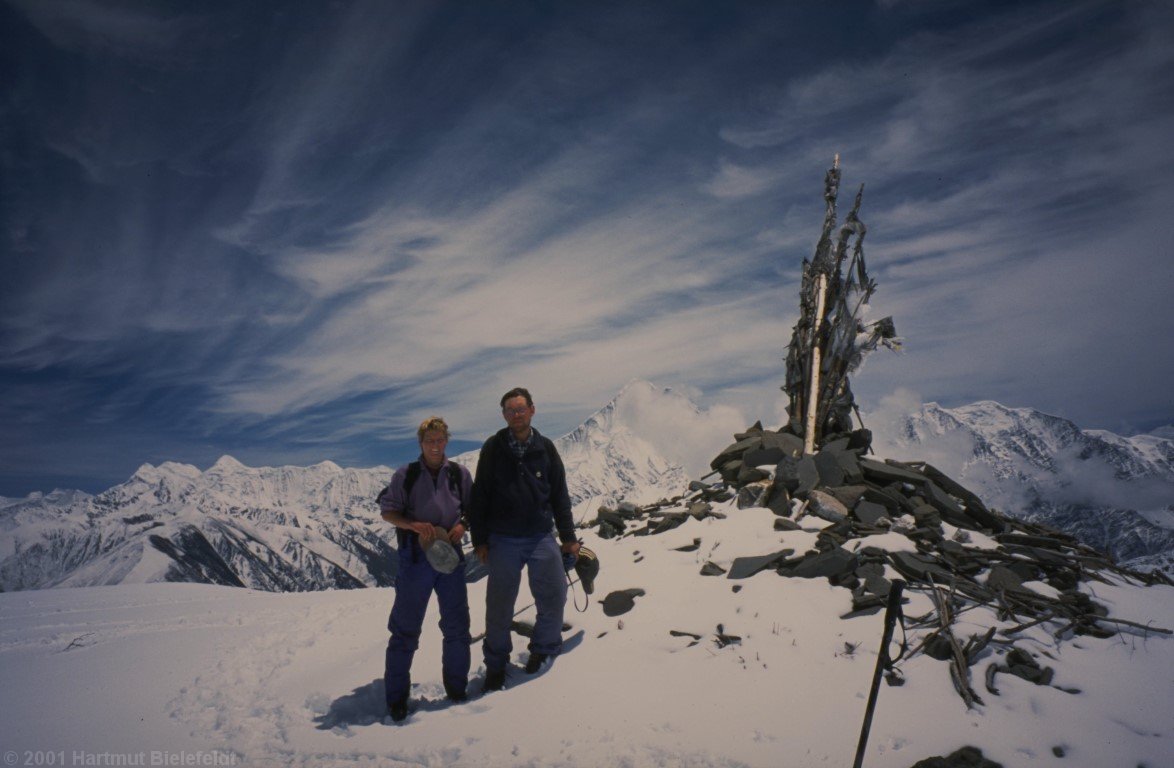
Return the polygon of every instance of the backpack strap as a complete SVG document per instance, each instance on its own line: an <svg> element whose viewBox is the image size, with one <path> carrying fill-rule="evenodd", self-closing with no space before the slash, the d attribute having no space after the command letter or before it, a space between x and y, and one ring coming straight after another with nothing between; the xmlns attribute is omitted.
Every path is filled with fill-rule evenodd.
<svg viewBox="0 0 1174 768"><path fill-rule="evenodd" d="M408 464L406 471L403 487L405 506L406 513L411 503L411 493L413 488L421 473L421 461L414 461Z"/></svg>
<svg viewBox="0 0 1174 768"><path fill-rule="evenodd" d="M407 466L403 488L405 503L405 513L410 503L411 491L421 472L421 466L419 461L413 461ZM380 505L391 489L390 483L380 491L375 500L376 504Z"/></svg>
<svg viewBox="0 0 1174 768"><path fill-rule="evenodd" d="M466 514L465 502L463 488L463 479L460 466L451 460L447 462L446 468L450 487L457 497L459 506L459 523L467 529L468 525Z"/></svg>

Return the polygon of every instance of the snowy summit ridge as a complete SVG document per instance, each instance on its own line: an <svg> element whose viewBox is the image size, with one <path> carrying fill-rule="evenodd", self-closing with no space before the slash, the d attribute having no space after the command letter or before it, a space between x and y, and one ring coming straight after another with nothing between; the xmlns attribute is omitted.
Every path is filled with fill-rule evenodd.
<svg viewBox="0 0 1174 768"><path fill-rule="evenodd" d="M1126 438L1103 430L1082 430L1071 421L1028 408L1013 408L989 400L949 409L932 402L895 418L882 415L873 427L878 453L897 459L927 461L962 482L987 502L1014 516L1034 520L1069 533L1131 567L1143 569L1170 565L1174 546L1174 440L1151 433Z"/></svg>
<svg viewBox="0 0 1174 768"><path fill-rule="evenodd" d="M882 616L855 615L852 592L823 578L783 578L769 571L736 577L735 562L817 550L827 521L810 514L783 530L773 510L714 498L710 515L683 515L680 524L653 535L604 538L588 527L581 534L603 563L594 598L583 613L568 610L563 654L538 675L523 674L525 640L517 638L505 690L487 693L476 653L467 705L445 700L434 602L413 667L410 713L401 730L389 731L381 675L389 589L329 590L324 586L387 586L396 560L371 501L391 469L346 470L325 462L311 467L251 468L225 457L206 471L178 463L142 467L130 480L94 497L36 497L0 508L4 578L42 576L44 585L116 584L110 587L0 594L6 696L0 699L0 740L11 750L121 751L218 749L235 764L349 768L360 765L595 766L599 765L806 766L849 764L876 659ZM974 660L974 684L982 686L982 703L966 707L952 687L943 660L921 651L902 661L905 685L882 687L864 764L872 768L903 768L971 744L1002 766L1166 765L1171 737L1170 637L1157 630L1169 624L1174 588L1140 587L1112 576L1084 590L1114 615L1137 620L1113 637L1067 636L1046 625L984 610L960 611L954 625L960 639L999 632ZM581 512L617 495L667 495L680 486L687 457L677 452L723 418L644 382L635 382L559 442ZM998 479L1001 466L1065 477L1066 461L1048 458L1062 441L1079 439L1063 423L1029 439L1020 429L1040 429L1030 411L1009 415L991 403L978 410L931 408L910 418L907 449L943 467L951 456L969 464L970 479ZM936 610L926 591L908 591L911 649L934 627L915 620ZM1008 674L1012 647L1047 671L1047 683ZM485 580L468 584L474 632L484 625ZM851 545L901 546L912 557L912 540L890 532ZM276 595L218 586L237 582L309 593ZM602 609L612 593L634 595L622 617ZM1019 596L1057 597L1055 587L1030 579ZM102 697L60 694L74 680ZM988 536L972 530L969 546L998 549ZM1009 471L994 489L1009 492L1022 477ZM161 579L211 580L210 584L128 583ZM524 595L518 621L535 618ZM729 439L721 435L705 449L711 453Z"/></svg>
<svg viewBox="0 0 1174 768"><path fill-rule="evenodd" d="M396 559L393 532L378 518L372 500L390 477L391 467L343 468L328 460L308 467L249 467L226 455L206 470L182 463L143 464L127 481L96 495L64 489L0 503L0 587L7 590L165 581L185 581L243 586L268 591L299 591L392 585ZM930 461L1011 515L1036 518L1138 568L1169 566L1174 557L1174 441L1155 434L1126 438L1101 431L1083 431L1069 421L1035 411L986 401L950 410L931 402L890 422L871 423L880 453L894 458ZM680 393L635 379L576 429L555 441L565 461L576 520L590 519L597 507L625 500L646 504L682 492L689 480L702 476L710 456L745 424L735 410L718 406L704 411ZM473 451L453 458L472 467L478 455Z"/></svg>
<svg viewBox="0 0 1174 768"><path fill-rule="evenodd" d="M328 460L308 467L249 467L226 454L205 471L183 463L142 464L127 481L96 495L61 491L6 502L0 509L0 585L4 590L176 581L243 586L266 591L298 591L392 585L397 560L392 529L380 519L372 501L391 476L390 466L347 470ZM570 490L578 519L595 506L624 498L651 499L681 491L688 481L683 468L661 454L661 445L670 450L672 439L648 430L660 423L692 424L704 414L685 398L636 380L573 432L555 441L568 467ZM475 466L477 454L471 451L454 459Z"/></svg>

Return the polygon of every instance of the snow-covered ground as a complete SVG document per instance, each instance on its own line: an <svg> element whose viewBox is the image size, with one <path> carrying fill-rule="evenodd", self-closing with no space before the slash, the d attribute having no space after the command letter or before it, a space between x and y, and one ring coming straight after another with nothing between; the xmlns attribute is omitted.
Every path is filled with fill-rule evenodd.
<svg viewBox="0 0 1174 768"><path fill-rule="evenodd" d="M851 766L881 636L883 615L840 620L850 608L850 593L823 580L787 579L768 571L740 581L698 575L705 560L727 566L738 556L812 547L814 531L774 532L769 510L728 510L728 519L693 520L662 535L604 541L584 532L603 563L595 594L585 614L568 608L565 654L534 677L512 668L505 691L483 694L479 644L475 648L470 702L451 706L442 695L435 604L413 670L412 715L400 726L383 721L382 667L391 588L294 593L269 593L208 585L158 583L0 593L0 747L6 765L515 766ZM901 688L882 685L864 766L902 768L971 743L1005 766L1174 766L1174 639L1136 630L1107 640L1079 637L1057 642L1042 625L1022 633L1016 643L1057 672L1051 688L1001 673L996 696L986 691L981 673L1002 658L993 646L972 669L974 686L986 703L969 712L952 688L945 663L920 654L902 666L908 681ZM1091 590L1118 617L1170 627L1174 622L1174 588L1097 584ZM599 601L612 590L645 589L629 613L605 617ZM980 608L962 614L954 631L963 638L997 622ZM475 634L483 625L484 580L469 585ZM926 595L911 592L906 615L924 614L932 608ZM714 640L719 627L741 641L721 647ZM525 639L517 637L515 661L525 662ZM695 552L676 549L701 539ZM530 603L524 585L518 608ZM672 636L672 629L702 637Z"/></svg>

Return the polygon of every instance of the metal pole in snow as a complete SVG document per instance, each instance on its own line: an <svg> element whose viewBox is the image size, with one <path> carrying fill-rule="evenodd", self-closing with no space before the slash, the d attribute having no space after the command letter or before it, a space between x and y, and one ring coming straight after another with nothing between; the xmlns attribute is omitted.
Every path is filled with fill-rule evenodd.
<svg viewBox="0 0 1174 768"><path fill-rule="evenodd" d="M901 594L904 584L902 580L894 579L891 584L886 609L882 642L875 669L853 768L861 768L883 671L889 664L888 648L891 641L897 619L900 614Z"/></svg>

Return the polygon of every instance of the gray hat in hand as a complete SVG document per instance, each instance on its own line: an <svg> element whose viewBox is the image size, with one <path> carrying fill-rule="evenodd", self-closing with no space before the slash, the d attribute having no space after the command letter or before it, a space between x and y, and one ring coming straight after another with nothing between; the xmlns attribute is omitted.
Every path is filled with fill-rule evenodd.
<svg viewBox="0 0 1174 768"><path fill-rule="evenodd" d="M455 571L460 563L460 558L456 550L448 540L448 531L440 528L441 535L434 539L424 550L425 557L433 568L440 573L449 574Z"/></svg>

